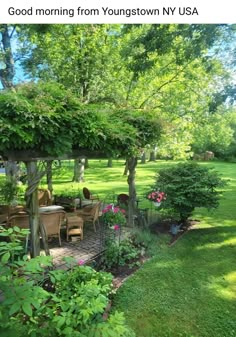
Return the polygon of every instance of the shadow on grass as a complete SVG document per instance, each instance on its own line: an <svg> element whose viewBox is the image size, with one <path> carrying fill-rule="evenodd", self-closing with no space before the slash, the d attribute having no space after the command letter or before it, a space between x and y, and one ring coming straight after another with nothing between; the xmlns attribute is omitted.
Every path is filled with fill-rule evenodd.
<svg viewBox="0 0 236 337"><path fill-rule="evenodd" d="M233 240L236 239L236 227L223 226L214 228L201 228L190 231L178 241L176 245L170 248L164 246L153 259L149 261L129 280L121 287L115 300L115 309L124 311L131 326L136 332L138 337L147 337L151 336L168 337L192 336L197 337L224 337L235 336L236 326L236 299L235 294L236 274L235 267L236 245Z"/></svg>

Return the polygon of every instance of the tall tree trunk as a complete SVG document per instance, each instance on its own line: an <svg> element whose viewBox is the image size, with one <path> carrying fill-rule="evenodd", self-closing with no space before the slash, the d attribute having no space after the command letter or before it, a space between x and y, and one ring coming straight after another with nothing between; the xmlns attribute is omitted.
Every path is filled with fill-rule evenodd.
<svg viewBox="0 0 236 337"><path fill-rule="evenodd" d="M2 85L4 89L11 88L13 88L13 80L15 72L14 66L14 62L11 45L11 39L13 32L9 35L9 26L6 24L1 24L0 27L1 35L2 39L1 41L4 53L2 54L4 66L0 71L0 78Z"/></svg>
<svg viewBox="0 0 236 337"><path fill-rule="evenodd" d="M9 180L17 182L19 178L19 170L20 170L19 166L16 161L9 160L5 162L5 170L6 176L7 176Z"/></svg>
<svg viewBox="0 0 236 337"><path fill-rule="evenodd" d="M81 158L79 162L79 182L84 182L84 178L85 164L85 158Z"/></svg>
<svg viewBox="0 0 236 337"><path fill-rule="evenodd" d="M141 164L145 164L146 162L146 153L144 150L141 155Z"/></svg>
<svg viewBox="0 0 236 337"><path fill-rule="evenodd" d="M74 162L74 172L73 181L76 182L84 182L84 178L85 162L85 158L81 158L83 159L75 159Z"/></svg>
<svg viewBox="0 0 236 337"><path fill-rule="evenodd" d="M113 165L112 158L108 158L107 167L111 167L109 168L113 167Z"/></svg>
<svg viewBox="0 0 236 337"><path fill-rule="evenodd" d="M39 180L37 176L37 162L35 161L26 162L26 163L28 182L28 186L26 191L27 205L27 209L29 214L30 230L30 251L31 257L35 257L40 255L40 240L39 233L40 229L39 218L38 193L38 188Z"/></svg>
<svg viewBox="0 0 236 337"><path fill-rule="evenodd" d="M52 197L53 190L52 179L52 165L53 161L51 160L49 161L47 161L47 171L46 175L47 181L48 190L50 191Z"/></svg>
<svg viewBox="0 0 236 337"><path fill-rule="evenodd" d="M85 159L85 169L89 168L89 162L87 156Z"/></svg>
<svg viewBox="0 0 236 337"><path fill-rule="evenodd" d="M137 157L131 157L127 160L128 164L128 167L129 173L127 181L128 181L129 189L129 197L128 216L128 221L129 225L134 226L134 219L136 212L136 207L137 203L136 192L135 180L136 172L137 161Z"/></svg>
<svg viewBox="0 0 236 337"><path fill-rule="evenodd" d="M128 166L128 159L126 159L125 166L124 170L123 175L127 176L128 174L129 169Z"/></svg>
<svg viewBox="0 0 236 337"><path fill-rule="evenodd" d="M72 181L74 182L78 182L79 180L79 160L78 158L74 160L74 175Z"/></svg>
<svg viewBox="0 0 236 337"><path fill-rule="evenodd" d="M156 150L155 149L151 151L150 154L149 161L155 161L156 159Z"/></svg>

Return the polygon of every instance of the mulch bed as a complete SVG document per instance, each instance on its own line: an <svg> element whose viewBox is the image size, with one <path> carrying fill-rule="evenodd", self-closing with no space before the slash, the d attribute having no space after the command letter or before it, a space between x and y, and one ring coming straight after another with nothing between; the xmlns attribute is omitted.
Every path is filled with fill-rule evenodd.
<svg viewBox="0 0 236 337"><path fill-rule="evenodd" d="M159 234L165 234L169 236L168 246L173 246L177 241L177 240L194 227L196 227L199 222L198 220L194 220L190 219L186 225L181 227L179 232L175 235L172 234L170 230L171 228L171 224L173 224L173 220L164 220L160 222L152 224L150 227L151 232L158 235ZM139 266L130 267L127 265L123 266L120 266L115 269L109 270L114 276L113 283L115 288L117 289L122 285L125 280L137 270L141 267ZM149 258L145 256L141 256L143 257L140 257L138 261L139 261L141 265Z"/></svg>
<svg viewBox="0 0 236 337"><path fill-rule="evenodd" d="M108 271L112 273L114 277L113 282L114 287L117 289L122 285L125 280L137 270L141 267L139 266L142 265L147 259L148 261L148 257L144 256L142 256L135 262L139 262L139 264L138 266L136 265L132 267L129 267L128 265L120 266L119 266L116 268Z"/></svg>
<svg viewBox="0 0 236 337"><path fill-rule="evenodd" d="M165 234L169 236L170 238L168 245L170 246L174 245L177 240L185 234L185 233L193 228L193 226L196 226L199 222L198 220L194 220L190 219L187 223L186 225L181 226L178 233L175 235L174 236L171 232L171 225L175 222L172 220L166 219L168 220L163 220L160 222L152 224L150 227L151 232L158 235L159 234Z"/></svg>

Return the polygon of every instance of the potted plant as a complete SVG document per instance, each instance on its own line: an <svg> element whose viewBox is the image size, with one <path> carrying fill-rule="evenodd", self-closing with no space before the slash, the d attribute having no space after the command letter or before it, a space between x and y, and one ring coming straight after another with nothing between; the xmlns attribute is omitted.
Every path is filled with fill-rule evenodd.
<svg viewBox="0 0 236 337"><path fill-rule="evenodd" d="M109 228L113 228L115 230L119 230L122 225L126 224L125 210L122 209L116 206L116 207L112 204L108 204L102 211L102 219L105 225L106 224Z"/></svg>
<svg viewBox="0 0 236 337"><path fill-rule="evenodd" d="M147 195L147 198L148 200L153 202L154 206L158 207L161 206L162 201L166 199L166 195L165 193L158 190L154 190L150 191Z"/></svg>

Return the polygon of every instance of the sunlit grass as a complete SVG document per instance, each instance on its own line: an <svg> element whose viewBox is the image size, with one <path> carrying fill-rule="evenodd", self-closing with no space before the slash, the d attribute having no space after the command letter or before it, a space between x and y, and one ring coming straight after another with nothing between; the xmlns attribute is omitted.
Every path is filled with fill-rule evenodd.
<svg viewBox="0 0 236 337"><path fill-rule="evenodd" d="M236 249L236 168L235 164L221 163L203 163L203 165L214 166L222 175L226 179L231 179L226 187L220 202L219 208L210 212L202 208L196 209L193 218L200 221L195 229L191 231L178 241L176 245L170 248L162 246L156 252L156 256L142 267L139 271L122 286L115 300L115 308L124 311L129 324L135 331L138 337L236 337L236 269L235 265Z"/></svg>

